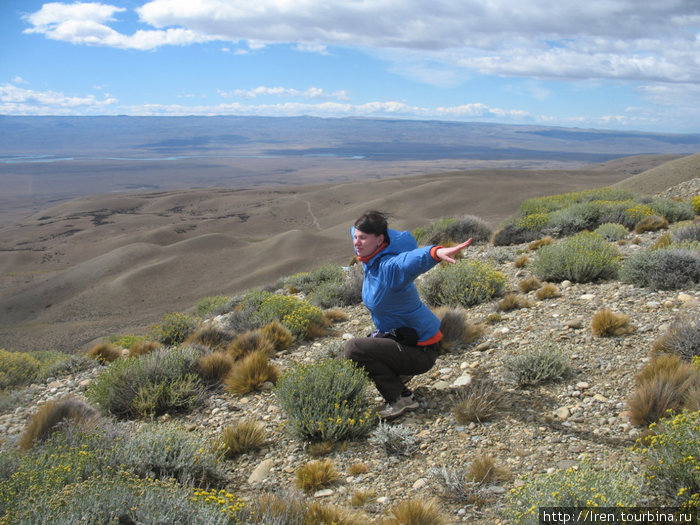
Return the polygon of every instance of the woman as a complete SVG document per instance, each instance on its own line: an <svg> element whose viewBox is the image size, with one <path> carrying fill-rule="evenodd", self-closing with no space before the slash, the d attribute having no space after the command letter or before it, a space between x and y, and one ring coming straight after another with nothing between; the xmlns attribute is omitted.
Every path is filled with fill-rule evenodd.
<svg viewBox="0 0 700 525"><path fill-rule="evenodd" d="M371 336L347 341L343 355L365 369L387 403L378 413L383 419L391 419L420 406L400 377L426 373L434 364L439 354L441 338L440 321L420 299L414 281L420 275L442 261L455 264L454 256L469 245L472 239L453 247L429 246L420 249L409 231L388 230L387 218L382 212L369 211L358 218L351 230L355 251L364 268L364 278L362 294L363 302L370 312L377 329Z"/></svg>

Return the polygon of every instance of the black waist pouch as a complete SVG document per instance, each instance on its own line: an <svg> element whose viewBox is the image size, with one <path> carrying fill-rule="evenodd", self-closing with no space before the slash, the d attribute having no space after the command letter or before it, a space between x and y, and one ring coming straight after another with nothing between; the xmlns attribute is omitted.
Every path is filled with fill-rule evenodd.
<svg viewBox="0 0 700 525"><path fill-rule="evenodd" d="M393 329L387 332L384 332L377 330L370 335L370 337L387 338L395 340L400 344L411 346L417 346L418 342L418 335L415 329L408 327L400 327L402 328Z"/></svg>

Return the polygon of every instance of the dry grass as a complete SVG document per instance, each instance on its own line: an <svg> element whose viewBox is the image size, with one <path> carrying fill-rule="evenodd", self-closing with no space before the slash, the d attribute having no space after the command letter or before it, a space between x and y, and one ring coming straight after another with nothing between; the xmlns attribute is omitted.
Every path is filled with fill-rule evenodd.
<svg viewBox="0 0 700 525"><path fill-rule="evenodd" d="M212 350L224 350L229 343L233 340L234 335L229 332L210 326L199 329L188 337L185 342L189 344L198 344L206 347Z"/></svg>
<svg viewBox="0 0 700 525"><path fill-rule="evenodd" d="M554 239L550 236L547 236L540 239L533 241L527 246L530 251L535 251L542 247L553 243Z"/></svg>
<svg viewBox="0 0 700 525"><path fill-rule="evenodd" d="M593 335L599 337L610 337L627 335L632 333L636 330L630 323L630 316L623 314L614 312L609 309L603 309L594 313L591 323Z"/></svg>
<svg viewBox="0 0 700 525"><path fill-rule="evenodd" d="M96 417L97 413L94 409L79 399L70 398L54 401L50 401L41 406L37 412L32 416L25 429L18 443L19 448L25 450L29 449L36 444L44 441L56 430L58 426L68 421L72 421L78 423L87 421Z"/></svg>
<svg viewBox="0 0 700 525"><path fill-rule="evenodd" d="M281 371L276 366L270 363L267 352L259 350L248 355L239 361L235 362L233 367L224 380L225 387L228 392L234 394L243 394L260 389L266 382L276 383Z"/></svg>
<svg viewBox="0 0 700 525"><path fill-rule="evenodd" d="M646 232L652 231L656 231L668 228L669 223L665 218L655 215L651 215L644 218L637 222L634 229L635 233L640 234Z"/></svg>
<svg viewBox="0 0 700 525"><path fill-rule="evenodd" d="M263 331L259 330L251 330L237 336L233 339L226 349L235 360L239 360L252 353L261 352L267 355L273 355L275 350L274 344Z"/></svg>
<svg viewBox="0 0 700 525"><path fill-rule="evenodd" d="M518 289L523 293L527 293L534 290L541 288L542 284L540 280L533 276L532 277L526 278L522 280L518 283Z"/></svg>
<svg viewBox="0 0 700 525"><path fill-rule="evenodd" d="M296 487L304 491L309 492L317 490L322 487L330 485L336 482L340 476L331 460L313 460L298 468L296 472Z"/></svg>
<svg viewBox="0 0 700 525"><path fill-rule="evenodd" d="M226 457L233 458L246 452L258 450L264 446L266 442L266 435L263 425L258 422L250 420L244 420L228 426L223 429L221 435L221 445Z"/></svg>
<svg viewBox="0 0 700 525"><path fill-rule="evenodd" d="M557 286L551 283L546 283L534 293L538 300L543 300L560 297L561 293Z"/></svg>
<svg viewBox="0 0 700 525"><path fill-rule="evenodd" d="M511 477L509 471L496 465L495 459L490 455L480 455L473 459L467 467L466 472L466 479L483 485L498 481L508 480Z"/></svg>
<svg viewBox="0 0 700 525"><path fill-rule="evenodd" d="M457 402L452 411L456 421L460 424L465 424L471 422L481 422L493 419L497 414L501 406L502 400L502 396L500 392L493 381L486 379L481 379L465 387L463 391L459 392L457 396Z"/></svg>
<svg viewBox="0 0 700 525"><path fill-rule="evenodd" d="M498 301L497 306L497 311L509 311L524 308L528 308L532 306L532 303L525 296L513 293L507 293L502 299Z"/></svg>
<svg viewBox="0 0 700 525"><path fill-rule="evenodd" d="M86 355L102 363L107 363L115 361L122 357L122 349L115 346L108 342L100 342L91 347L87 352Z"/></svg>
<svg viewBox="0 0 700 525"><path fill-rule="evenodd" d="M138 341L133 344L129 349L129 357L135 357L148 354L160 348L161 347L160 343L153 341Z"/></svg>
<svg viewBox="0 0 700 525"><path fill-rule="evenodd" d="M435 498L429 499L418 498L400 502L389 509L389 515L380 521L380 525L443 525L447 523L447 519L440 507L438 500Z"/></svg>
<svg viewBox="0 0 700 525"><path fill-rule="evenodd" d="M522 254L515 259L513 263L515 268L522 268L526 266L526 265L530 263L530 259L527 255L523 254Z"/></svg>
<svg viewBox="0 0 700 525"><path fill-rule="evenodd" d="M290 331L278 320L274 320L263 327L262 330L263 335L270 341L271 341L275 351L281 351L290 347L294 341L294 337Z"/></svg>
<svg viewBox="0 0 700 525"><path fill-rule="evenodd" d="M234 363L233 358L228 353L222 352L212 352L201 357L199 361L199 373L200 377L207 385L214 386L222 383L233 367Z"/></svg>

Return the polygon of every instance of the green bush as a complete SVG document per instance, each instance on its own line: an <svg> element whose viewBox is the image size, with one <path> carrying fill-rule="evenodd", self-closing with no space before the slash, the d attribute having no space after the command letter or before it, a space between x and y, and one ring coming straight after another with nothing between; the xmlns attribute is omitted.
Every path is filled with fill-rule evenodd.
<svg viewBox="0 0 700 525"><path fill-rule="evenodd" d="M503 295L507 281L506 276L487 263L474 259L464 259L453 265L440 266L426 274L419 287L420 292L426 302L431 306L458 306L469 307L499 296Z"/></svg>
<svg viewBox="0 0 700 525"><path fill-rule="evenodd" d="M364 371L354 366L350 360L324 359L310 364L298 364L281 376L276 384L276 392L279 402L289 418L288 427L292 435L300 439L314 442L323 441L336 442L368 435L376 421L376 415L369 409L366 391L369 381Z"/></svg>
<svg viewBox="0 0 700 525"><path fill-rule="evenodd" d="M655 198L648 204L655 214L664 218L670 223L692 219L694 215L693 207L690 203L663 198Z"/></svg>
<svg viewBox="0 0 700 525"><path fill-rule="evenodd" d="M36 379L41 365L37 360L28 354L23 352L13 352L0 349L0 390L24 386L30 383Z"/></svg>
<svg viewBox="0 0 700 525"><path fill-rule="evenodd" d="M604 223L597 227L593 232L601 236L608 241L614 242L625 238L629 233L629 231L624 225L615 223Z"/></svg>
<svg viewBox="0 0 700 525"><path fill-rule="evenodd" d="M575 282L591 282L596 280L613 278L617 276L619 260L618 250L598 234L587 232L582 232L561 242L542 247L536 253L536 257L533 263L533 271L540 279L550 281L558 281L569 280Z"/></svg>
<svg viewBox="0 0 700 525"><path fill-rule="evenodd" d="M287 278L283 281L285 285L293 289L303 292L308 295L312 293L316 287L323 283L332 282L342 282L344 275L344 271L339 265L333 264L324 264L308 272L298 273Z"/></svg>
<svg viewBox="0 0 700 525"><path fill-rule="evenodd" d="M124 348L128 349L132 347L136 343L144 342L147 338L143 336L129 335L119 335L113 334L105 338L105 341L109 342L114 346L120 348Z"/></svg>
<svg viewBox="0 0 700 525"><path fill-rule="evenodd" d="M212 451L212 446L196 434L189 432L175 424L170 423L158 426L152 425L145 425L139 428L124 445L121 452L123 464L128 470L142 478L152 478L164 480L175 479L180 483L199 487L222 486L224 481L224 474L220 464L220 456Z"/></svg>
<svg viewBox="0 0 700 525"><path fill-rule="evenodd" d="M700 282L700 252L689 249L674 248L673 244L666 249L651 250L636 253L623 262L620 272L621 280L636 286L662 290L673 290Z"/></svg>
<svg viewBox="0 0 700 525"><path fill-rule="evenodd" d="M226 525L239 522L236 518L244 507L243 503L232 495L224 491L207 493L179 485L171 481L145 480L126 473L107 471L81 482L70 484L55 492L43 492L31 495L33 504L29 505L20 501L7 513L8 522L17 525L35 525L41 523L50 523L54 525L74 525L78 523L88 525L102 525L108 523L136 523L146 525L173 523L185 525Z"/></svg>
<svg viewBox="0 0 700 525"><path fill-rule="evenodd" d="M648 438L646 447L640 439L635 448L644 457L647 470L646 478L649 491L657 504L664 505L679 506L687 509L700 507L700 469L698 465L698 443L700 443L700 411L679 413L672 418L663 419L649 426L654 433Z"/></svg>
<svg viewBox="0 0 700 525"><path fill-rule="evenodd" d="M689 313L678 318L670 325L665 333L654 343L653 350L658 353L677 355L686 362L692 363L694 359L700 357L700 312L696 313Z"/></svg>
<svg viewBox="0 0 700 525"><path fill-rule="evenodd" d="M515 224L506 224L493 235L492 242L495 246L507 246L530 242L538 239L544 235L539 232L528 228L531 226L523 226Z"/></svg>
<svg viewBox="0 0 700 525"><path fill-rule="evenodd" d="M511 379L520 386L527 386L562 380L570 374L570 357L557 346L550 344L546 344L531 351L509 355L504 362L506 370Z"/></svg>
<svg viewBox="0 0 700 525"><path fill-rule="evenodd" d="M557 237L569 236L585 230L591 230L595 228L600 224L599 220L601 212L600 206L592 202L581 202L553 212L549 215L546 228L542 229L544 233Z"/></svg>
<svg viewBox="0 0 700 525"><path fill-rule="evenodd" d="M696 215L700 215L700 195L696 195L698 196L694 196L691 200L691 205L693 210Z"/></svg>
<svg viewBox="0 0 700 525"><path fill-rule="evenodd" d="M91 384L86 394L89 399L99 405L104 412L123 418L136 417L152 417L166 412L190 409L201 401L205 393L205 388L198 375L198 366L201 353L192 347L173 349L159 349L147 354L130 359L115 361Z"/></svg>
<svg viewBox="0 0 700 525"><path fill-rule="evenodd" d="M218 311L230 302L231 298L223 295L216 295L203 298L198 301L195 306L195 310L197 315L202 318L209 316Z"/></svg>
<svg viewBox="0 0 700 525"><path fill-rule="evenodd" d="M679 242L695 241L700 242L700 222L693 222L695 223L688 224L673 231L672 236L674 241Z"/></svg>
<svg viewBox="0 0 700 525"><path fill-rule="evenodd" d="M152 328L152 333L151 337L164 345L174 346L184 342L187 337L196 330L197 326L196 320L190 316L182 313L175 312L164 315L162 322Z"/></svg>
<svg viewBox="0 0 700 525"><path fill-rule="evenodd" d="M507 499L507 508L506 513L512 523L524 525L538 525L539 521L539 507L628 507L638 505L640 500L640 482L635 482L631 472L624 467L617 468L611 467L598 469L589 460L579 465L578 469L559 470L549 474L536 474L525 479L524 485L512 490Z"/></svg>
<svg viewBox="0 0 700 525"><path fill-rule="evenodd" d="M251 304L255 305L250 318L258 327L262 327L275 320L279 321L298 339L306 338L310 327L312 323L319 326L323 324L323 318L321 309L295 296L280 295L269 292L256 292L243 301L243 308L250 308Z"/></svg>
<svg viewBox="0 0 700 525"><path fill-rule="evenodd" d="M476 242L489 240L492 234L490 226L482 219L476 216L470 215L466 215L458 218L448 218L442 219L424 228L419 228L414 231L414 236L419 245L446 245L452 243L457 244L471 238Z"/></svg>

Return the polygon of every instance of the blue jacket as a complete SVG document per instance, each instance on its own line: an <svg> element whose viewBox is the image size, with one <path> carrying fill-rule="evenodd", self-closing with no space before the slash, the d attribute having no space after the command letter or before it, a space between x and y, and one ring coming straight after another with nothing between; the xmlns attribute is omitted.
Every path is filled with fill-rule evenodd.
<svg viewBox="0 0 700 525"><path fill-rule="evenodd" d="M420 299L417 289L413 281L421 274L429 270L439 262L434 256L435 247L418 248L416 241L410 232L389 229L389 245L366 262L363 262L364 278L362 293L363 302L370 312L377 329L384 332L403 327L413 328L418 334L418 345L433 344L441 339L440 321ZM352 236L355 228L351 228Z"/></svg>

